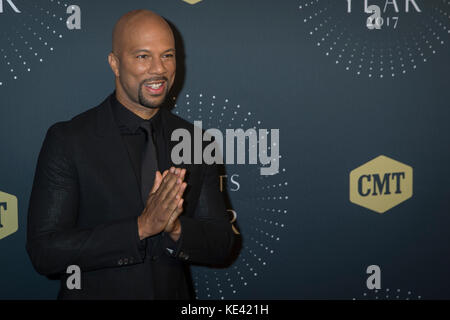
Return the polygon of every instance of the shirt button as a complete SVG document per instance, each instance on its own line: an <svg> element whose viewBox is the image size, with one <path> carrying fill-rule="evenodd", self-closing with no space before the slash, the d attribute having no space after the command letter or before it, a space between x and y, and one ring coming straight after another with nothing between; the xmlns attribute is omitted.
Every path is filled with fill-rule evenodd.
<svg viewBox="0 0 450 320"><path fill-rule="evenodd" d="M121 259L118 260L118 264L120 267L123 263L123 260Z"/></svg>

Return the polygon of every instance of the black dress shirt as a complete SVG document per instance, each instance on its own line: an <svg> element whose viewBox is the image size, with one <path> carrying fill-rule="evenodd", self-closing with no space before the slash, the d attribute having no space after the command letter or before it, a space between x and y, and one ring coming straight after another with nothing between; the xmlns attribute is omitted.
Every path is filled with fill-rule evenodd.
<svg viewBox="0 0 450 320"><path fill-rule="evenodd" d="M149 120L142 119L124 106L116 99L115 92L112 96L111 103L113 114L123 140L125 144L133 166L134 172L139 183L141 186L141 163L146 141L146 133L139 127L143 121L151 121L153 140L156 148L157 156L158 168L161 173L168 169L170 165L168 155L168 145L162 121L161 112L159 111ZM155 248L158 244L158 236L153 236L138 242L139 248L144 255L145 247L150 255L156 251ZM163 247L168 248L168 252L172 254L180 243L180 239L176 242L163 232L161 234L163 243ZM142 199L144 205L147 199Z"/></svg>
<svg viewBox="0 0 450 320"><path fill-rule="evenodd" d="M167 139L164 132L161 118L161 114L159 111L149 120L142 119L124 106L116 99L115 94L113 93L112 106L113 113L117 124L128 151L136 177L140 186L141 182L141 164L143 151L145 147L146 137L145 132L139 127L142 122L146 121L150 121L153 129L153 139L157 152L158 169L161 173L169 167ZM143 199L144 204L146 199Z"/></svg>

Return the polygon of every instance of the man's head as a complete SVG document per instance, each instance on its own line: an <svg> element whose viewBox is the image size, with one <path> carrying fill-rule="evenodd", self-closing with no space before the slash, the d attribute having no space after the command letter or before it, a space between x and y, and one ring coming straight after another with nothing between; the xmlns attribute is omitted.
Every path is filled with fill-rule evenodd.
<svg viewBox="0 0 450 320"><path fill-rule="evenodd" d="M116 24L113 31L112 51L107 58L116 78L116 92L118 99L127 106L137 108L142 106L148 108L157 108L163 103L174 81L176 68L175 49L175 42L171 28L163 18L149 10L134 10L123 15Z"/></svg>

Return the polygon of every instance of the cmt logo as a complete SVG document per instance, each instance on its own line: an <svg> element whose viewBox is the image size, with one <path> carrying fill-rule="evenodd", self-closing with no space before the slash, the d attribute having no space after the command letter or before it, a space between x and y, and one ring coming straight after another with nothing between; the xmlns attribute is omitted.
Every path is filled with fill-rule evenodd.
<svg viewBox="0 0 450 320"><path fill-rule="evenodd" d="M187 3L193 5L197 3L203 1L201 0L182 0L182 1Z"/></svg>
<svg viewBox="0 0 450 320"><path fill-rule="evenodd" d="M413 171L412 167L382 155L357 168L350 172L350 200L351 202L379 213L383 213L411 197L413 193Z"/></svg>
<svg viewBox="0 0 450 320"><path fill-rule="evenodd" d="M12 234L18 230L18 209L17 198L13 195L0 191L0 240Z"/></svg>

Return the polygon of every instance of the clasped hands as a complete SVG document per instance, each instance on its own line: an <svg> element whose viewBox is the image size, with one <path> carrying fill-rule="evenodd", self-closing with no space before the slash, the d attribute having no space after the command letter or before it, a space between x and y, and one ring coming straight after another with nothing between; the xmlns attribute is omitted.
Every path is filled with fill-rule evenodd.
<svg viewBox="0 0 450 320"><path fill-rule="evenodd" d="M172 167L161 174L158 170L156 173L154 184L147 199L145 208L142 213L138 218L138 226L139 236L141 240L154 235L158 234L163 231L169 234L174 241L178 240L181 234L181 225L178 218L183 210L182 204L184 200L182 197L187 185L184 181L186 170Z"/></svg>

